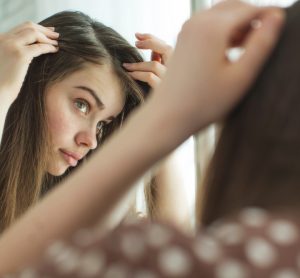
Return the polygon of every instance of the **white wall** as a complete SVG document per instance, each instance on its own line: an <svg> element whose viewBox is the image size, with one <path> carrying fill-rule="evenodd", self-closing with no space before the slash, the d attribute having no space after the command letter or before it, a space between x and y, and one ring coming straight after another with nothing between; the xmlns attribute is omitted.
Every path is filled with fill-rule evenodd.
<svg viewBox="0 0 300 278"><path fill-rule="evenodd" d="M30 20L37 22L59 11L66 10L79 10L86 13L92 17L115 29L125 37L129 42L134 43L135 40L134 35L135 32L146 32L153 33L160 37L172 45L175 43L177 34L180 29L182 24L190 15L190 0L180 0L176 1L172 0L89 0L82 1L76 0L0 0L0 17L1 23L0 28L0 32L6 31L10 28L26 20Z"/></svg>
<svg viewBox="0 0 300 278"><path fill-rule="evenodd" d="M133 36L135 31L144 32L151 32L162 38L170 43L174 42L178 31L181 25L188 17L190 13L190 6L188 0L180 0L178 1L170 0L87 0L83 1L69 0L58 1L50 0L37 1L38 21L58 11L66 9L80 10L84 12L115 29L130 41L134 40Z"/></svg>
<svg viewBox="0 0 300 278"><path fill-rule="evenodd" d="M268 5L272 5L276 6L285 7L289 6L295 2L297 0L242 0L256 5L263 6ZM201 9L210 7L213 4L221 1L223 0L191 0L193 10L199 10Z"/></svg>
<svg viewBox="0 0 300 278"><path fill-rule="evenodd" d="M14 26L23 22L30 19L34 19L36 16L35 4L36 0L0 0L0 32L4 32L7 31Z"/></svg>

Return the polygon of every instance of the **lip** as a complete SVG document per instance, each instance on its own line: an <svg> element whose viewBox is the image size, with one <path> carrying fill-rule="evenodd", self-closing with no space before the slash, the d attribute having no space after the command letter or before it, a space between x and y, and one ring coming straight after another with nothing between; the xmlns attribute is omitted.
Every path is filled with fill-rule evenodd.
<svg viewBox="0 0 300 278"><path fill-rule="evenodd" d="M71 166L75 167L80 159L82 159L82 156L75 153L69 152L70 151L60 150L61 151L66 162Z"/></svg>

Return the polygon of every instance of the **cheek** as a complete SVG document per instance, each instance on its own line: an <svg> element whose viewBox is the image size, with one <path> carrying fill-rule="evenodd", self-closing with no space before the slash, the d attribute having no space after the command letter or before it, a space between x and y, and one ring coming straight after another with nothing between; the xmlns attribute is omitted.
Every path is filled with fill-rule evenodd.
<svg viewBox="0 0 300 278"><path fill-rule="evenodd" d="M65 114L51 113L49 114L48 115L48 127L52 142L54 145L62 143L71 135L72 135L73 128L71 123L72 123L70 116Z"/></svg>
<svg viewBox="0 0 300 278"><path fill-rule="evenodd" d="M65 118L61 116L49 116L48 119L48 125L51 133L58 131L58 132L63 130L66 127Z"/></svg>

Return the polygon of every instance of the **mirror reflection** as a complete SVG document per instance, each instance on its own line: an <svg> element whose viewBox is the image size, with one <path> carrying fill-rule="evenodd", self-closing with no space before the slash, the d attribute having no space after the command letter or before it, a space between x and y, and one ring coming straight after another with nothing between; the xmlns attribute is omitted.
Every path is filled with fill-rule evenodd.
<svg viewBox="0 0 300 278"><path fill-rule="evenodd" d="M192 7L190 1L184 1L174 4L169 1L107 1L38 1L9 1L1 0L1 32L7 32L14 37L14 42L24 44L22 51L26 48L28 64L22 67L27 75L20 92L15 92L13 104L8 112L2 139L2 164L6 166L3 172L1 184L4 208L2 212L1 229L5 229L28 209L82 165L110 136L124 124L131 111L142 104L161 81L165 73L181 26L190 16ZM107 219L105 226L112 228L121 222L137 217L168 220L189 231L193 230L196 180L195 147L194 140L191 138L141 178L131 192ZM44 49L34 50L32 44L37 44ZM16 195L11 195L11 191L16 191ZM11 153L18 153L17 158Z"/></svg>

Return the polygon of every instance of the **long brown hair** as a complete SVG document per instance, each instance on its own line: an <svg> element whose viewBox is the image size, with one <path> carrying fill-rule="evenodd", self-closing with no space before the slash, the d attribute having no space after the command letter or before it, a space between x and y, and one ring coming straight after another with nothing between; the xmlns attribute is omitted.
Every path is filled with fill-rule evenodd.
<svg viewBox="0 0 300 278"><path fill-rule="evenodd" d="M286 24L281 37L277 45L256 81L243 100L225 121L218 143L209 168L204 186L205 193L201 203L198 218L202 224L207 225L219 218L232 213L246 206L256 206L272 210L300 209L300 75L300 35L299 31L300 25L300 2L287 9L287 15Z"/></svg>
<svg viewBox="0 0 300 278"><path fill-rule="evenodd" d="M50 138L47 128L47 116L45 112L44 94L47 87L59 81L83 67L86 62L90 62L98 64L110 64L120 81L126 96L125 108L115 121L104 129L100 144L104 141L122 122L135 107L144 100L145 91L149 89L145 83L133 81L122 67L123 62L139 62L143 60L138 51L116 32L112 29L94 20L82 13L65 11L56 14L39 23L45 26L54 26L56 31L60 33L59 42L59 51L55 54L43 55L34 59L30 66L21 90L17 98L10 108L8 112L4 128L2 142L0 148L0 232L3 230L40 198L42 191L45 192L64 177L68 175L70 170L63 177L55 178L46 173L46 164L49 154Z"/></svg>

